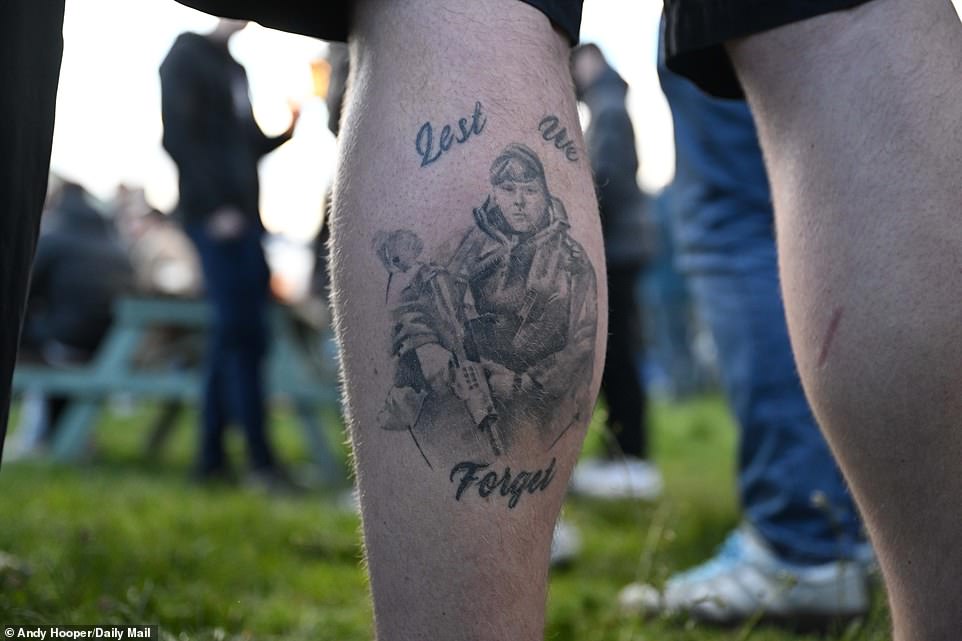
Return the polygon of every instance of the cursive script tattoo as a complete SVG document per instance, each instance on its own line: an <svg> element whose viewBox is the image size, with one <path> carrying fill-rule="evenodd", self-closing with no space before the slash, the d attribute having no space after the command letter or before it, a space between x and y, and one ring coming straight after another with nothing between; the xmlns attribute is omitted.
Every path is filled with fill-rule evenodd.
<svg viewBox="0 0 962 641"><path fill-rule="evenodd" d="M553 458L546 469L533 471L519 471L513 477L511 467L505 467L503 472L488 471L479 476L480 472L489 468L491 464L466 461L459 463L452 468L449 479L452 483L456 482L455 477L460 474L461 478L455 494L455 500L460 501L465 492L475 485L480 498L487 498L497 492L502 497L508 498L507 506L511 509L515 508L525 492L532 494L545 491L555 476L556 459Z"/></svg>
<svg viewBox="0 0 962 641"><path fill-rule="evenodd" d="M538 128L544 140L553 143L555 147L563 152L566 159L575 162L579 159L578 150L574 142L569 135L565 127L560 127L560 121L558 117L554 115L548 115L539 122Z"/></svg>
<svg viewBox="0 0 962 641"><path fill-rule="evenodd" d="M432 451L463 457L500 456L515 446L549 451L571 426L586 419L591 407L590 388L593 370L597 317L595 272L581 245L572 237L565 207L550 191L542 162L534 151L522 144L510 144L494 160L489 169L490 188L473 210L464 213L466 228L446 244L447 250L429 248L414 231L400 229L376 234L372 249L387 273L384 299L392 317L390 350L395 378L376 421L383 430L407 432L430 467Z"/></svg>
<svg viewBox="0 0 962 641"><path fill-rule="evenodd" d="M470 117L462 117L458 121L456 132L451 125L444 125L441 130L435 148L434 127L430 121L426 121L418 131L415 141L415 148L421 159L421 167L424 167L436 161L456 143L463 144L474 135L480 135L484 129L487 120L483 112L483 107L480 101L475 103L474 113Z"/></svg>

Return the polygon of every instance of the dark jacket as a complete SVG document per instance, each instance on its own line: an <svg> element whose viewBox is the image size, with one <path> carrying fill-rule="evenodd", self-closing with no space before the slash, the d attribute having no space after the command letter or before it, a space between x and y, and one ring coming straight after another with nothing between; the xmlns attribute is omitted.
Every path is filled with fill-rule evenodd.
<svg viewBox="0 0 962 641"><path fill-rule="evenodd" d="M648 251L645 246L652 240L645 231L645 214L646 200L636 181L639 163L635 147L634 131L626 106L627 83L609 66L579 97L589 109L591 117L589 126L585 133L586 146L594 175L600 210L607 261L610 267L622 267L639 266L645 261Z"/></svg>
<svg viewBox="0 0 962 641"><path fill-rule="evenodd" d="M120 244L111 226L90 202L86 193L80 187L68 187L64 192L60 203L45 215L51 217L49 228L40 238L34 263L24 340L37 348L52 340L85 352L92 352L99 344L111 323L114 301L134 289L134 272L125 250Z"/></svg>
<svg viewBox="0 0 962 641"><path fill-rule="evenodd" d="M289 133L276 137L266 137L256 124L251 107L245 70L230 54L226 47L198 34L186 33L178 37L160 68L164 130L163 145L179 168L180 202L177 213L187 222L203 221L211 212L222 206L236 206L253 222L260 226L258 210L259 190L257 167L259 159L288 140Z"/></svg>

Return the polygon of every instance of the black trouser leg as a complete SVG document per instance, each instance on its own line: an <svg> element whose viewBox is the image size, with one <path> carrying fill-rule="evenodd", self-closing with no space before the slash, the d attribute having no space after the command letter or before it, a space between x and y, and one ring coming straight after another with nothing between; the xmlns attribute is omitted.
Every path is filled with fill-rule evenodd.
<svg viewBox="0 0 962 641"><path fill-rule="evenodd" d="M56 96L63 47L62 32L65 0L3 0L0 4L0 457L9 414L11 378L15 361L29 278L46 190L53 133Z"/></svg>
<svg viewBox="0 0 962 641"><path fill-rule="evenodd" d="M602 381L602 390L608 406L608 426L615 436L620 453L644 459L648 457L647 429L645 418L647 400L645 390L636 366L636 359L640 356L642 348L642 325L635 294L635 286L638 272L635 268L621 269L609 267L609 332L606 355L606 360Z"/></svg>

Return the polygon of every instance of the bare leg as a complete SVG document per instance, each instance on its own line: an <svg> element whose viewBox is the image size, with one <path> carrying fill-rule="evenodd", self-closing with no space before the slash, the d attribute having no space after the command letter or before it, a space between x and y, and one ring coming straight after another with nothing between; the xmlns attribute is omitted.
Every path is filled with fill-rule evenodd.
<svg viewBox="0 0 962 641"><path fill-rule="evenodd" d="M959 187L962 140L962 28L948 0L877 0L850 11L830 14L736 42L729 47L757 120L774 193L782 276L791 335L807 393L863 510L888 583L897 640L956 640L962 627L962 472L962 200Z"/></svg>
<svg viewBox="0 0 962 641"><path fill-rule="evenodd" d="M379 639L529 640L542 637L550 536L593 404L601 371L606 312L600 229L569 76L567 44L541 13L515 0L423 0L402 3L370 0L359 5L352 48L352 73L334 201L332 258L335 320L343 351L343 367Z"/></svg>

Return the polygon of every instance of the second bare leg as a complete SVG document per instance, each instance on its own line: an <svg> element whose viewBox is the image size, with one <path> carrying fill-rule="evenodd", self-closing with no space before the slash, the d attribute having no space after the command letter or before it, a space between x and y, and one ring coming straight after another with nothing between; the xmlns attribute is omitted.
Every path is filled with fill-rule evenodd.
<svg viewBox="0 0 962 641"><path fill-rule="evenodd" d="M962 28L948 0L876 0L853 10L830 14L748 38L729 47L756 117L773 188L786 310L797 360L807 393L864 513L888 583L897 640L902 641L950 641L962 630L962 311L962 204L959 186L962 147Z"/></svg>

